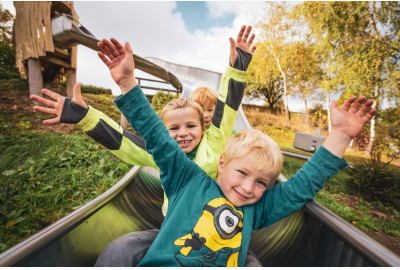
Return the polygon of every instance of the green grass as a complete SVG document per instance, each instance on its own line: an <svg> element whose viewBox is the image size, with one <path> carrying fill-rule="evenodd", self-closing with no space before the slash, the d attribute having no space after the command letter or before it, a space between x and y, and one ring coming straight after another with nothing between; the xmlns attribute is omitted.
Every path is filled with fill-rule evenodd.
<svg viewBox="0 0 400 270"><path fill-rule="evenodd" d="M354 207L351 207L346 204L337 202L345 199L353 194L353 191L347 187L346 183L350 177L348 174L347 170L343 170L333 177L325 184L324 189L317 194L315 200L339 216L351 223L362 231L371 230L379 231L397 238L400 238L400 225L399 227L400 213L395 208L389 205L385 205L380 202L366 202L359 198ZM306 161L285 156L282 174L288 178L297 172ZM382 213L385 213L386 218L382 217L378 218L370 214L374 209Z"/></svg>
<svg viewBox="0 0 400 270"><path fill-rule="evenodd" d="M100 146L84 134L61 134L50 132L27 131L19 134L8 134L0 137L0 240L0 252L3 251L39 230L71 212L101 194L119 180L128 171L128 166L122 163L107 150Z"/></svg>

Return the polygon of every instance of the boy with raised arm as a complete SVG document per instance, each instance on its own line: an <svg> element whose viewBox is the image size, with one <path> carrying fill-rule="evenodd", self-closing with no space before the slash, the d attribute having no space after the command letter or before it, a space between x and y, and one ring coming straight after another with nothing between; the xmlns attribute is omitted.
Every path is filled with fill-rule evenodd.
<svg viewBox="0 0 400 270"><path fill-rule="evenodd" d="M282 158L279 147L272 139L256 130L241 131L230 138L218 162L218 175L216 181L211 178L199 167L187 158L176 142L169 135L167 129L151 107L134 78L134 64L131 47L127 42L123 47L116 39L111 39L112 43L103 40L100 47L105 54L99 53L100 57L109 68L113 79L120 87L122 94L113 101L134 128L146 141L146 148L152 155L160 170L161 181L170 203L169 209L156 239L138 266L243 266L252 232L272 224L297 211L318 192L329 178L348 165L342 158L348 144L361 130L364 124L372 118L376 111L370 108L373 102L369 100L363 105L366 97L348 99L338 110L337 102L333 101L331 106L332 120L332 131L323 144L297 173L287 181L270 188L272 181L279 175L282 165Z"/></svg>
<svg viewBox="0 0 400 270"><path fill-rule="evenodd" d="M252 45L255 35L250 35L251 26L243 26L239 32L236 43L231 42L230 63L222 78L220 94L212 107L216 107L216 113L209 130L205 131L202 112L198 105L183 99L174 100L167 104L161 113L161 119L168 128L170 136L175 139L180 147L187 155L191 159L204 169L211 177L216 178L218 160L226 140L231 134L241 100L243 96L246 78L246 70L250 62L255 49ZM63 97L49 90L43 90L43 93L56 100L56 102L32 95L32 99L42 103L50 108L36 106L34 110L57 115L56 119L44 120L44 124L52 124L61 122L68 123L73 123L82 128L90 136L108 148L115 155L128 163L141 166L151 166L157 168L152 157L145 150L145 143L143 139L122 129L119 125L102 113L86 105L81 97L79 83L74 88L73 99ZM155 238L156 232L146 233L146 239ZM120 266L130 266L133 264L123 262L117 258L114 263L124 263ZM143 234L134 233L129 236L139 235L143 241ZM126 239L131 243L133 238ZM164 204L163 210L166 208Z"/></svg>

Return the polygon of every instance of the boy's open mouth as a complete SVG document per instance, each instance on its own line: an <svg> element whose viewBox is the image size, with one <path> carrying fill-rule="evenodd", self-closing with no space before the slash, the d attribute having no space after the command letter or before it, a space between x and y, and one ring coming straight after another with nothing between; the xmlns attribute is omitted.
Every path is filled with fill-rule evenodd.
<svg viewBox="0 0 400 270"><path fill-rule="evenodd" d="M193 140L181 140L183 141L178 141L178 144L181 146L185 146L191 143Z"/></svg>

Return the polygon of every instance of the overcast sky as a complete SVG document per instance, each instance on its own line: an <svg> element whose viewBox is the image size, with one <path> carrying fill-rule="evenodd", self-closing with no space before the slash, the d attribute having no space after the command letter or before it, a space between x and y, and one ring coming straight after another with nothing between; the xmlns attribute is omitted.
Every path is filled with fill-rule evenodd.
<svg viewBox="0 0 400 270"><path fill-rule="evenodd" d="M95 35L97 39L115 37L121 42L129 41L135 54L144 57L156 57L170 62L197 67L223 73L228 63L229 55L229 37L235 38L242 24L253 25L257 16L257 12L261 10L264 2L254 1L236 1L232 2L222 1L205 2L193 1L92 1L75 1L75 9L78 14L80 23ZM77 81L83 83L112 89L114 94L118 94L119 90L116 84L112 80L107 68L98 57L96 52L84 46L78 45L78 56ZM4 7L15 13L12 1L1 1ZM291 103L289 105L291 110L297 110L297 104ZM135 75L142 76L137 71ZM303 107L302 103L298 104Z"/></svg>

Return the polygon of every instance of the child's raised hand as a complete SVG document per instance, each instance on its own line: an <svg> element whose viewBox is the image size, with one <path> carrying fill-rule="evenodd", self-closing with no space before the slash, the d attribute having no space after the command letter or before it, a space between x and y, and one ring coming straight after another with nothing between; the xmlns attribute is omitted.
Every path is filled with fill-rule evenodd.
<svg viewBox="0 0 400 270"><path fill-rule="evenodd" d="M31 95L30 98L35 101L36 101L48 107L38 106L34 106L34 111L41 112L49 114L56 115L56 117L51 119L44 120L42 124L57 124L61 122L60 121L66 97L60 95L52 91L47 89L42 89L42 93L50 97L56 101L48 99L35 95ZM86 104L83 100L81 94L81 85L82 84L78 83L74 85L72 102L86 109L88 108Z"/></svg>
<svg viewBox="0 0 400 270"><path fill-rule="evenodd" d="M98 43L98 47L103 51L98 53L98 55L103 62L108 66L111 75L113 79L118 85L121 89L122 93L124 93L128 91L138 84L136 83L134 77L134 71L135 65L133 57L133 52L128 42L125 42L123 47L115 38L110 38L110 41L104 39Z"/></svg>
<svg viewBox="0 0 400 270"><path fill-rule="evenodd" d="M252 31L252 26L249 26L243 25L240 30L235 42L234 38L229 38L230 44L230 62L233 67L238 55L236 51L236 47L241 49L242 50L251 54L255 53L256 47L252 46L253 40L254 42L255 35L254 33L250 35L251 29Z"/></svg>
<svg viewBox="0 0 400 270"><path fill-rule="evenodd" d="M377 111L375 108L370 109L374 101L370 99L366 101L364 105L363 104L367 97L362 96L356 100L356 97L349 98L346 102L341 105L339 109L337 108L338 104L336 100L333 100L331 104L331 113L332 131L340 132L347 135L352 139L360 133L363 126L369 121L370 121Z"/></svg>

